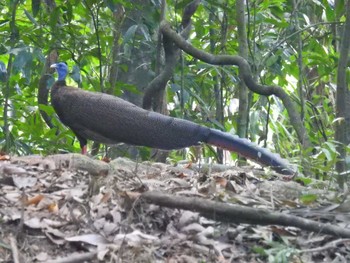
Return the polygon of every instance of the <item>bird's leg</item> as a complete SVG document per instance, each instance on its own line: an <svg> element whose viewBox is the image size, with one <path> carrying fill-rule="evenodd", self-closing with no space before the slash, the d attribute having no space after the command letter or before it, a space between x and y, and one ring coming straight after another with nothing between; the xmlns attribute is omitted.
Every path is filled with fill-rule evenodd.
<svg viewBox="0 0 350 263"><path fill-rule="evenodd" d="M81 150L81 154L86 155L87 155L87 140L83 137L77 134L76 135L79 141Z"/></svg>
<svg viewBox="0 0 350 263"><path fill-rule="evenodd" d="M87 145L85 145L81 147L81 154L86 155L87 155Z"/></svg>

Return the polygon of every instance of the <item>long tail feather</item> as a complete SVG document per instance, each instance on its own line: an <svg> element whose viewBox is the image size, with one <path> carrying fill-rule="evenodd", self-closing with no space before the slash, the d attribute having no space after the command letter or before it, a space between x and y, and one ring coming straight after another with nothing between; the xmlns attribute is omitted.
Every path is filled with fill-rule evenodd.
<svg viewBox="0 0 350 263"><path fill-rule="evenodd" d="M276 171L283 174L290 175L295 173L295 171L292 167L286 160L282 158L277 154L272 153L268 150L264 148L258 146L246 139L240 138L236 136L225 133L218 130L210 129L210 133L207 139L206 143L213 145L227 150L236 152L245 157L266 166L269 166Z"/></svg>

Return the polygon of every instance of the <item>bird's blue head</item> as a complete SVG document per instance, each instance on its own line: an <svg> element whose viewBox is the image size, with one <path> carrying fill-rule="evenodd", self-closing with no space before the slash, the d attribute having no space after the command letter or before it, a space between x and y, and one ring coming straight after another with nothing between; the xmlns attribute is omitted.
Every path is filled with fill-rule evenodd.
<svg viewBox="0 0 350 263"><path fill-rule="evenodd" d="M67 64L63 62L58 62L60 63L53 64L49 67L51 68L55 68L58 74L58 80L65 80L66 77L68 73L68 68Z"/></svg>

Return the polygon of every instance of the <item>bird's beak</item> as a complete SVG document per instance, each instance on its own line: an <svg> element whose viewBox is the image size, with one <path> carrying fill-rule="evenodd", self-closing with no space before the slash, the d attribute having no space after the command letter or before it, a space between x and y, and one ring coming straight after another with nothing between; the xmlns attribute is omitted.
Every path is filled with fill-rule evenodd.
<svg viewBox="0 0 350 263"><path fill-rule="evenodd" d="M57 68L57 64L53 64L49 67L52 68Z"/></svg>

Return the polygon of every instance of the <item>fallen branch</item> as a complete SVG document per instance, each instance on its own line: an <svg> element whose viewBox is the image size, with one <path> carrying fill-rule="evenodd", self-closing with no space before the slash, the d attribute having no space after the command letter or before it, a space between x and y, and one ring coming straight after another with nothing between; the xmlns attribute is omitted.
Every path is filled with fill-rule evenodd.
<svg viewBox="0 0 350 263"><path fill-rule="evenodd" d="M328 243L323 246L314 248L301 250L300 253L315 253L320 252L320 253L330 249L335 249L340 245L344 244L345 243L349 243L350 241L350 239L337 239L339 240L335 240Z"/></svg>
<svg viewBox="0 0 350 263"><path fill-rule="evenodd" d="M165 194L158 192L146 192L141 195L141 198L151 203L162 206L187 210L198 212L205 217L226 222L243 223L262 225L273 225L292 226L297 227L303 230L332 235L337 237L350 238L350 230L328 224L321 223L291 215L271 211L264 209L260 209L231 204L222 203L195 197L187 197Z"/></svg>
<svg viewBox="0 0 350 263"><path fill-rule="evenodd" d="M93 175L104 175L108 174L109 170L109 164L101 161L92 159L85 155L77 154L71 153L73 154L59 154L51 155L44 157L35 155L29 156L12 157L12 162L22 162L26 163L30 165L40 165L47 169L53 170L62 168L66 168L72 170L81 170L86 171Z"/></svg>

